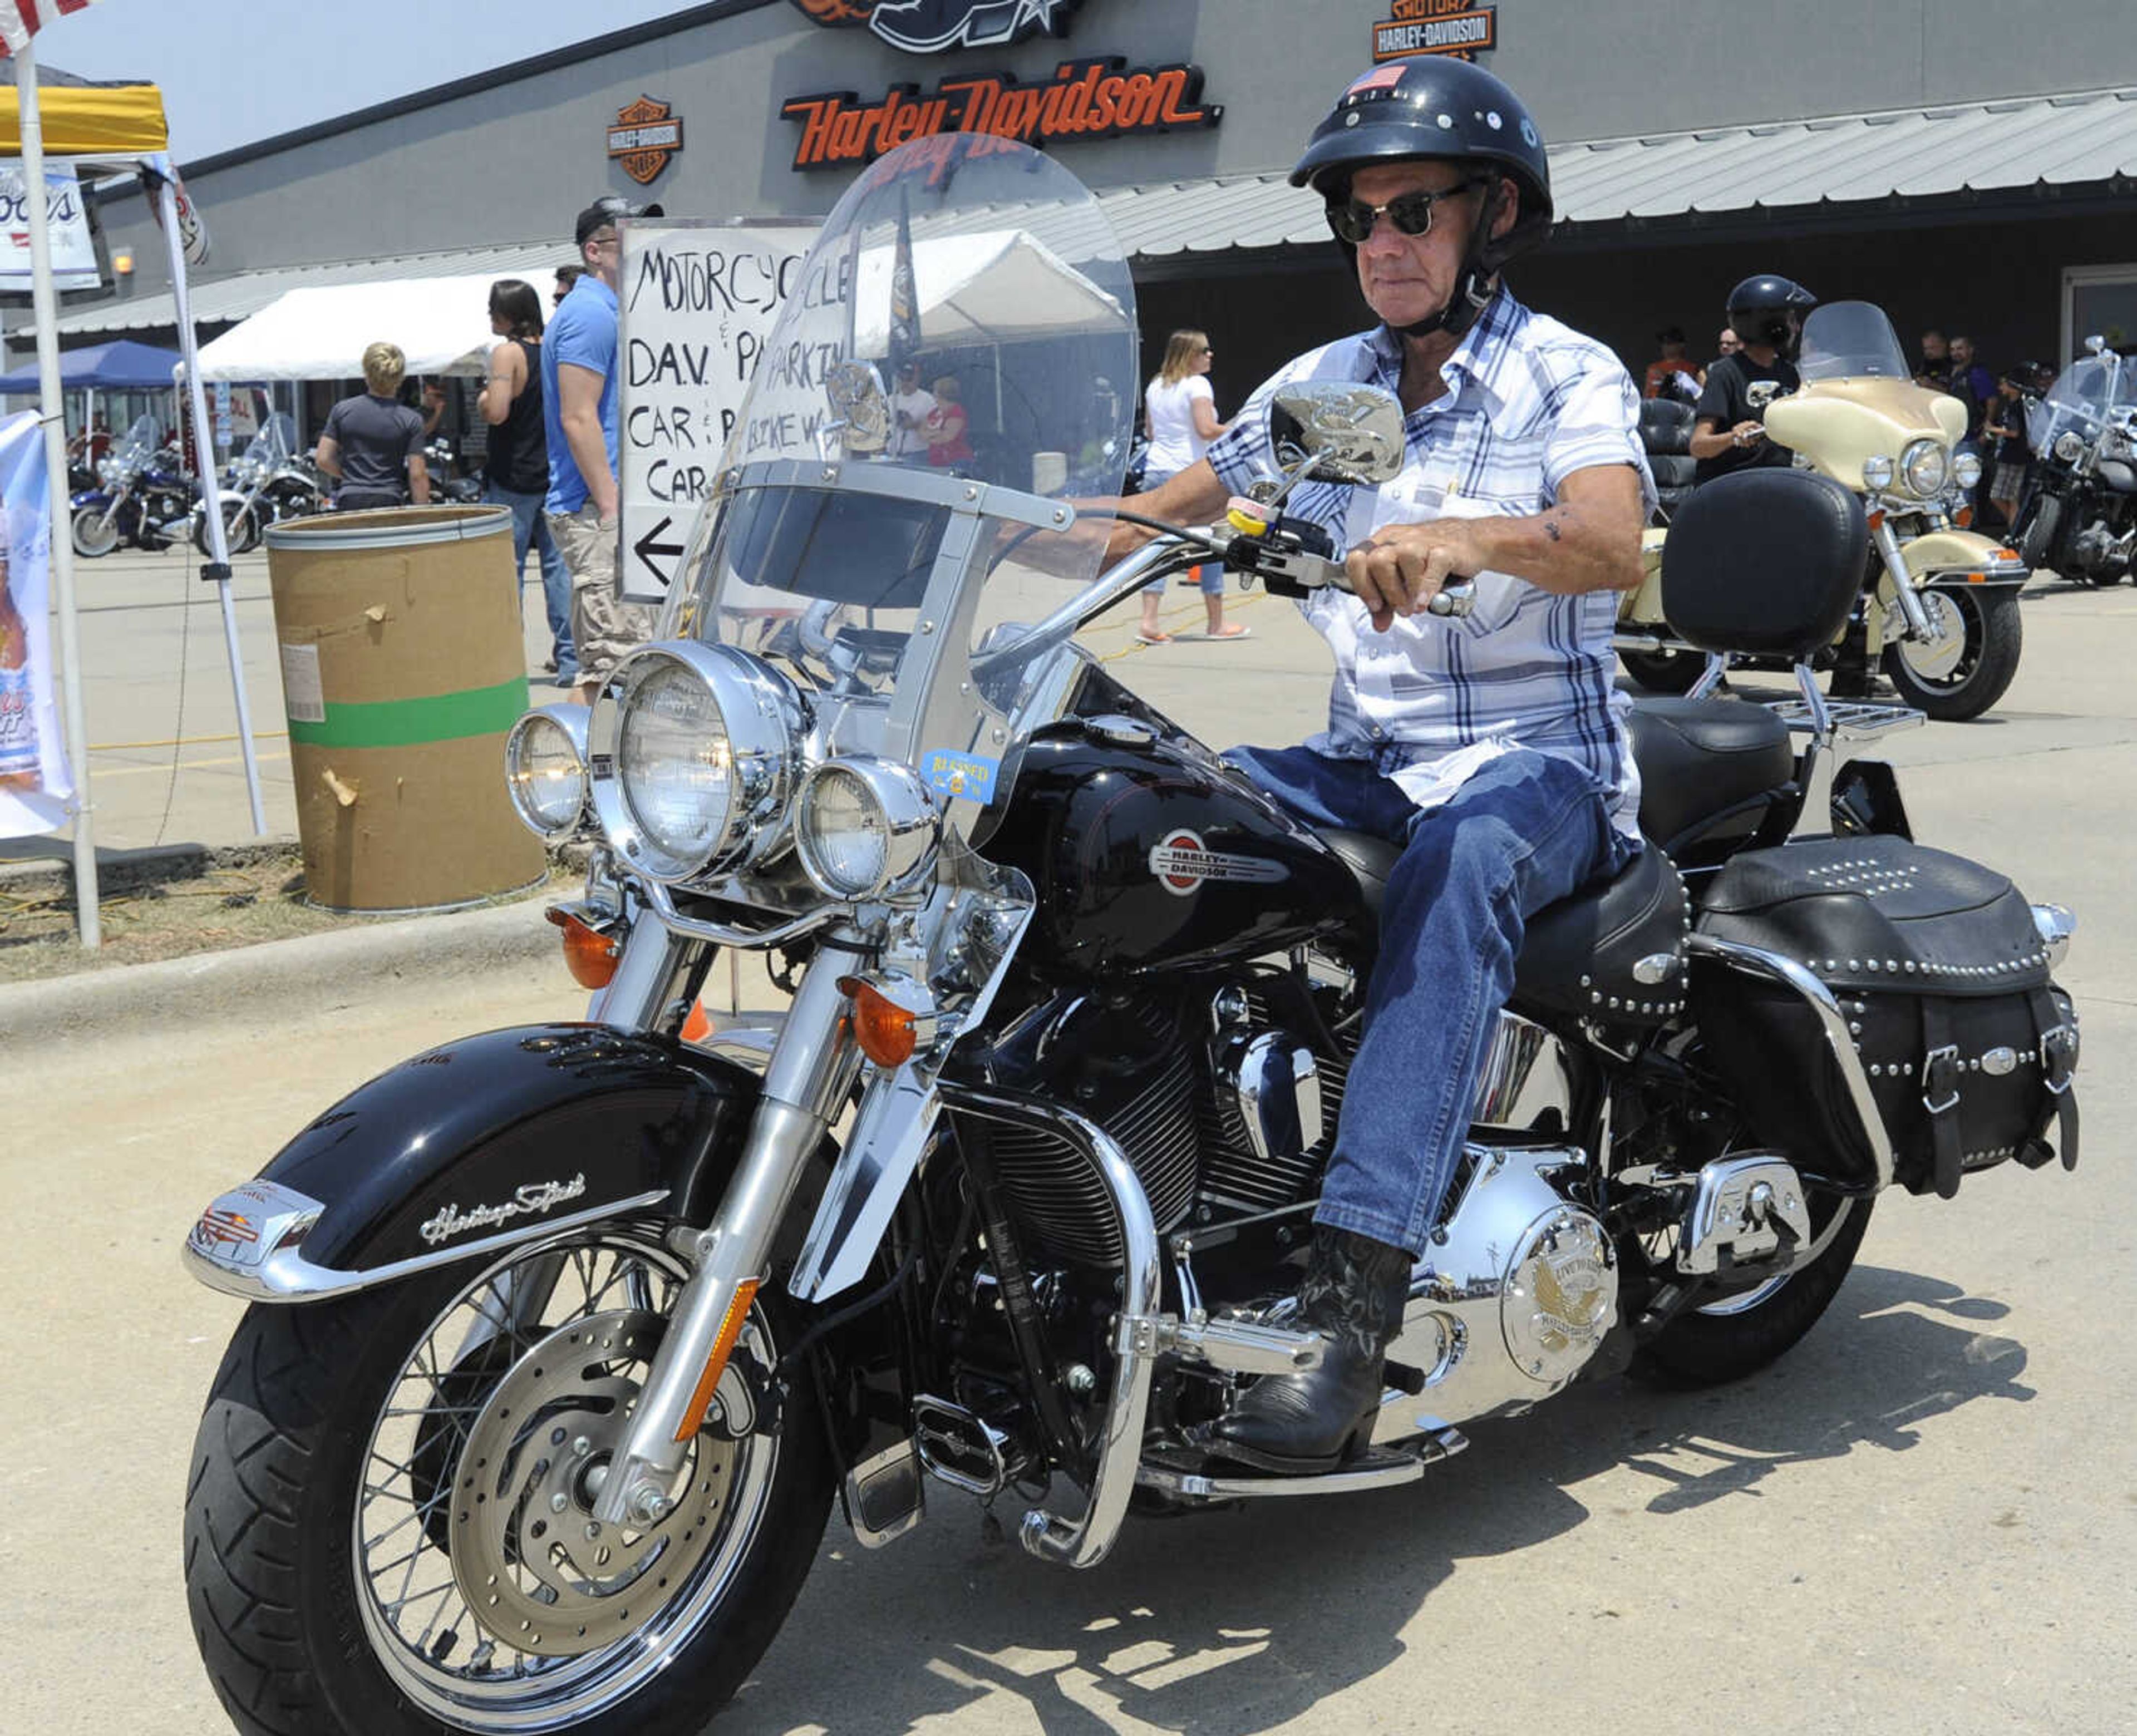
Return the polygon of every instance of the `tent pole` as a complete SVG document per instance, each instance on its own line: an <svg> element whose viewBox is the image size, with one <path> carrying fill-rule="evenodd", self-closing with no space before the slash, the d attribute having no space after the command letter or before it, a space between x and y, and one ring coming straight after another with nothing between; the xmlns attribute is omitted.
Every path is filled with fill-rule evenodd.
<svg viewBox="0 0 2137 1736"><path fill-rule="evenodd" d="M242 669L226 531L221 513L213 435L198 367L197 340L190 315L183 246L177 211L175 187L169 177L158 176L156 190L169 252L178 334L183 357L184 404L189 408L194 432L193 444L203 503L202 522L210 542L210 562L202 575L216 583L220 602L254 835L265 837L266 829L256 746Z"/></svg>
<svg viewBox="0 0 2137 1736"><path fill-rule="evenodd" d="M100 897L90 786L90 759L75 599L54 288L35 52L32 41L14 56L19 106L21 150L32 251L33 311L39 377L39 413L44 436L50 513L50 569L59 628L65 720L75 781L72 834L79 937L85 950L101 946Z"/></svg>

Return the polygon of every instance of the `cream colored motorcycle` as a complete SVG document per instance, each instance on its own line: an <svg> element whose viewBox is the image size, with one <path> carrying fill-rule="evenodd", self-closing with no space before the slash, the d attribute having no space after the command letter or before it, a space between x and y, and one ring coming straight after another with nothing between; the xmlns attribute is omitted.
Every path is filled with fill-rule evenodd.
<svg viewBox="0 0 2137 1736"><path fill-rule="evenodd" d="M1955 450L1965 433L1966 411L1959 399L1913 385L1900 342L1883 310L1867 302L1841 302L1815 309L1803 328L1799 391L1771 400L1762 416L1769 438L1794 451L1795 464L1835 479L1862 498L1871 533L1871 552L1857 610L1834 644L1862 633L1866 660L1879 662L1904 703L1942 720L1968 720L1986 712L2005 693L2018 669L2023 639L2018 596L2028 573L2016 554L1971 529L1970 492L1981 476L1979 458ZM1646 579L1621 602L1616 643L1628 673L1647 688L1683 692L1697 679L1706 662L1675 635L1661 607L1660 564L1666 529L1645 536Z"/></svg>

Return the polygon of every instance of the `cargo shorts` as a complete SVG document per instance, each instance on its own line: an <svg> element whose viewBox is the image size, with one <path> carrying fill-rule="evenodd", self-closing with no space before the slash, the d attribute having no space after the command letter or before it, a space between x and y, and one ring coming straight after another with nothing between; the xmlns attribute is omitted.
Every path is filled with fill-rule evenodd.
<svg viewBox="0 0 2137 1736"><path fill-rule="evenodd" d="M602 682L622 655L651 638L656 612L651 606L619 601L616 592L616 549L619 528L612 522L604 527L591 502L576 513L546 514L551 534L572 576L572 629L582 682Z"/></svg>

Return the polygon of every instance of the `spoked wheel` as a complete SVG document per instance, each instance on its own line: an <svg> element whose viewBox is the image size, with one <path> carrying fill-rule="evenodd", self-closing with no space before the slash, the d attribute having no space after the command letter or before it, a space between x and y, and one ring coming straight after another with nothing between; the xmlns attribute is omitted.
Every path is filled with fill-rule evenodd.
<svg viewBox="0 0 2137 1736"><path fill-rule="evenodd" d="M1884 670L1905 703L1940 721L1964 721L1984 714L2001 698L2015 675L2023 642L2018 593L2014 588L1963 586L1917 594L1931 621L1945 630L1934 645L1908 639L1887 644L1883 654Z"/></svg>
<svg viewBox="0 0 2137 1736"><path fill-rule="evenodd" d="M806 1577L826 1519L831 1475L807 1380L774 1402L779 1316L756 1306L703 1429L670 1486L668 1515L642 1528L596 1523L591 1505L621 1442L685 1270L653 1229L607 1225L524 1251L471 1276L470 1268L313 1307L255 1307L227 1352L196 1442L186 1525L187 1590L194 1629L218 1695L240 1729L259 1734L696 1731L762 1656Z"/></svg>
<svg viewBox="0 0 2137 1736"><path fill-rule="evenodd" d="M1631 1372L1662 1385L1701 1387L1740 1379L1774 1362L1804 1337L1829 1306L1852 1266L1868 1225L1872 1207L1871 1199L1813 1191L1808 1199L1813 1242L1808 1262L1736 1292L1721 1296L1675 1318L1635 1354ZM1673 1253L1673 1248L1648 1250L1657 1262Z"/></svg>
<svg viewBox="0 0 2137 1736"><path fill-rule="evenodd" d="M75 511L71 523L71 541L75 553L91 559L106 556L118 547L121 537L114 515L107 515L102 508L85 506Z"/></svg>
<svg viewBox="0 0 2137 1736"><path fill-rule="evenodd" d="M259 544L261 531L253 507L241 502L224 502L220 508L224 520L226 547L231 556L248 552ZM204 555L212 552L204 514L195 518L191 537L197 550Z"/></svg>

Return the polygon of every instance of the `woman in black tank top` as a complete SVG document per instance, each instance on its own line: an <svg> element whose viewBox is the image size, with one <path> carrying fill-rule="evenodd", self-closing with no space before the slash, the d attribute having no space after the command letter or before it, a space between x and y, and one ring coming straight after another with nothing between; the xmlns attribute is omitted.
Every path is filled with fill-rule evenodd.
<svg viewBox="0 0 2137 1736"><path fill-rule="evenodd" d="M492 284L488 302L493 332L502 340L493 348L480 399L481 413L489 427L485 499L509 507L514 518L515 585L518 584L530 542L539 553L547 615L554 644L546 665L561 687L576 680L577 667L570 622L571 582L569 572L549 533L543 507L548 484L547 441L538 351L544 323L539 297L531 285L519 280L502 280Z"/></svg>

